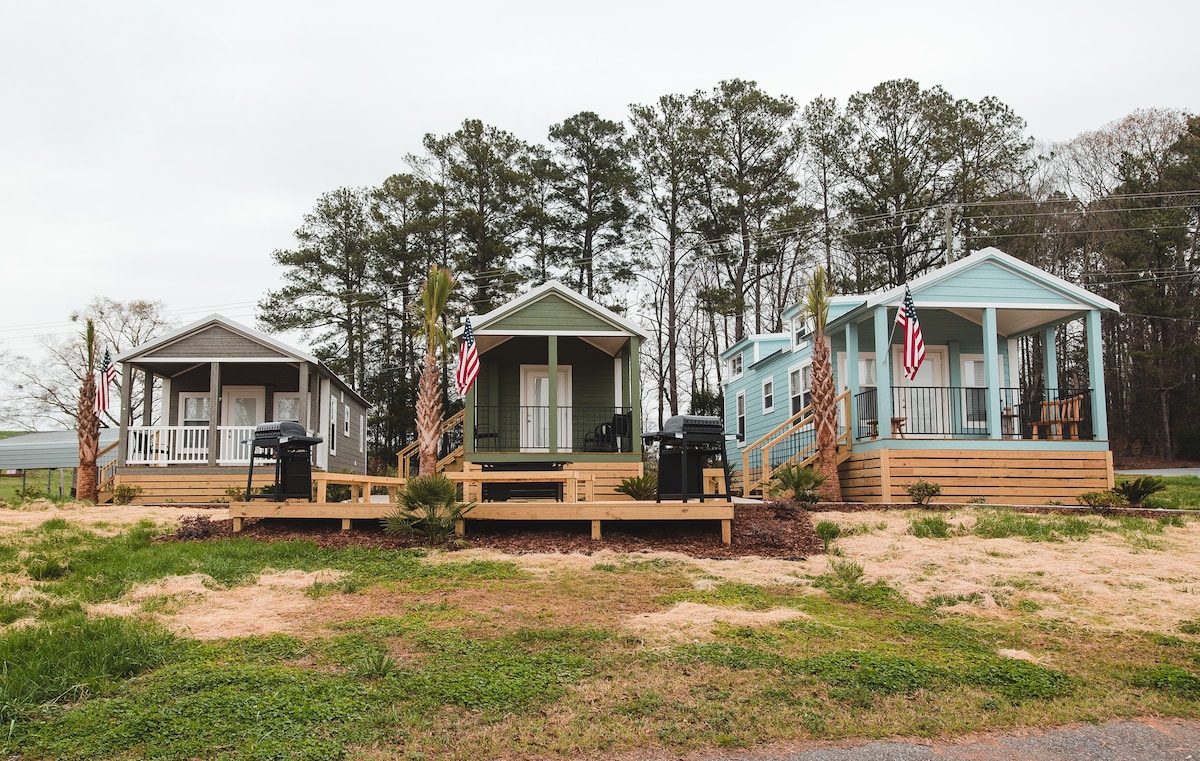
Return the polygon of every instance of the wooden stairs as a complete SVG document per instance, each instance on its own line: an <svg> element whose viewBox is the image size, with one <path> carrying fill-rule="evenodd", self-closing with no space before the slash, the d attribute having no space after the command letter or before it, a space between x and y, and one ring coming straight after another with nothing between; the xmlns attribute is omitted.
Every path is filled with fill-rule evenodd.
<svg viewBox="0 0 1200 761"><path fill-rule="evenodd" d="M798 448L795 453L780 460L772 460L773 451L786 445L793 437L815 428L815 416L810 404L802 409L746 447L742 454L742 467L731 474L731 489L740 490L744 497L761 496L770 488L775 472L784 467L795 465L802 467L814 464L818 457L815 439ZM849 429L850 413L850 394L848 390L835 397L835 406L840 408L839 434L837 440L839 465L851 456L853 438Z"/></svg>

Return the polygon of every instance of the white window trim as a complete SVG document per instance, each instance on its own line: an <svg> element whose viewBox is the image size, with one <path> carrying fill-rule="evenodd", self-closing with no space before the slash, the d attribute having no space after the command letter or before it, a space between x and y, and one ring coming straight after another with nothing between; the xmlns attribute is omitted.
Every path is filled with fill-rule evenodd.
<svg viewBox="0 0 1200 761"><path fill-rule="evenodd" d="M297 403L297 413L302 412L301 394L298 392L277 392L273 395L272 408L271 412L273 421L277 422L281 420L279 416L279 401L282 399L295 399ZM294 422L300 422L299 417Z"/></svg>
<svg viewBox="0 0 1200 761"><path fill-rule="evenodd" d="M337 451L337 426L336 415L338 404L338 399L336 395L331 395L329 402L329 415L330 431L329 454L336 457Z"/></svg>
<svg viewBox="0 0 1200 761"><path fill-rule="evenodd" d="M735 433L740 435L736 437L737 443L739 448L744 448L747 443L747 417L746 410L745 391L741 391L736 394L735 399L734 415L735 421ZM739 405L741 410L739 415Z"/></svg>
<svg viewBox="0 0 1200 761"><path fill-rule="evenodd" d="M209 399L209 392L182 392L179 394L178 409L178 425L183 426L188 424L185 414L187 406L185 400L193 398ZM211 423L212 410L209 408L209 417L202 420L205 426ZM197 418L196 425L200 425L201 419Z"/></svg>
<svg viewBox="0 0 1200 761"><path fill-rule="evenodd" d="M365 452L366 429L365 422L365 415L361 414L359 416L360 435L359 438L359 450L361 454Z"/></svg>
<svg viewBox="0 0 1200 761"><path fill-rule="evenodd" d="M762 380L761 397L761 405L763 414L773 413L775 409L775 390L774 377ZM768 394L767 389L769 385L771 389L770 395L770 404L768 407Z"/></svg>
<svg viewBox="0 0 1200 761"><path fill-rule="evenodd" d="M343 407L344 414L343 417L343 437L349 437L351 430L351 410L348 404Z"/></svg>
<svg viewBox="0 0 1200 761"><path fill-rule="evenodd" d="M811 341L811 337L815 330L814 320L797 317L791 321L791 342L793 351L804 348L809 345ZM796 326L800 322L800 329Z"/></svg>
<svg viewBox="0 0 1200 761"><path fill-rule="evenodd" d="M791 380L793 373L799 373L801 386L799 395L803 402L803 397L807 394L811 397L811 371L812 361L811 358L791 366L787 369L787 406L789 417L797 412L792 410L794 396L792 393ZM810 388L803 388L805 371L804 373L805 368L809 368Z"/></svg>
<svg viewBox="0 0 1200 761"><path fill-rule="evenodd" d="M744 373L744 357L742 351L730 358L730 375L731 379L737 379L743 377Z"/></svg>

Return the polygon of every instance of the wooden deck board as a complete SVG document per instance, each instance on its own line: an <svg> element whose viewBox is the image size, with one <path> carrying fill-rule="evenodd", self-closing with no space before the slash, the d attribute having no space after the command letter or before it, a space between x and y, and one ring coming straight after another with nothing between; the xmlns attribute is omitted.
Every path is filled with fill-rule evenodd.
<svg viewBox="0 0 1200 761"><path fill-rule="evenodd" d="M601 521L648 520L721 520L722 540L725 544L731 543L731 523L734 516L734 503L724 500L707 500L703 502L693 500L685 503L681 501L647 502L623 501L573 502L498 502L477 504L466 516L465 520L591 521L593 538L599 538ZM245 517L341 519L343 529L349 529L351 519L380 519L391 513L393 507L386 503L324 503L293 500L282 502L264 501L232 502L228 508L236 532L242 530ZM462 521L457 528L460 535L465 535L466 523Z"/></svg>

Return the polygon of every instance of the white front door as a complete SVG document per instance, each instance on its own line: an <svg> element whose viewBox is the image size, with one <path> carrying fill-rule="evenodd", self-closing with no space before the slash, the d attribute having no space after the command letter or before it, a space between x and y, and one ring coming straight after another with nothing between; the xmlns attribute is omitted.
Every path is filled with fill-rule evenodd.
<svg viewBox="0 0 1200 761"><path fill-rule="evenodd" d="M557 415L558 434L557 447L559 451L571 451L571 366L559 366L557 373L557 410L550 410L549 403L550 378L548 366L521 365L521 412L522 418L520 438L521 451L548 451L550 442L550 415Z"/></svg>
<svg viewBox="0 0 1200 761"><path fill-rule="evenodd" d="M946 426L946 416L948 412L948 402L947 351L945 347L926 347L926 357L918 369L915 379L910 380L904 375L903 360L903 347L895 346L893 357L894 377L893 385L895 389L893 403L896 417L905 418L904 431L932 435L948 433Z"/></svg>
<svg viewBox="0 0 1200 761"><path fill-rule="evenodd" d="M229 426L252 427L264 422L265 402L265 387L251 387L225 386L222 390L222 425Z"/></svg>

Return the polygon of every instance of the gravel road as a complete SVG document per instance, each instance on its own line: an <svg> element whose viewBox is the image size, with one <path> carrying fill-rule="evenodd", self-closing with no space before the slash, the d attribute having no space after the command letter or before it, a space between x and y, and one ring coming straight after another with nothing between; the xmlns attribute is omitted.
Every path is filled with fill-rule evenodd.
<svg viewBox="0 0 1200 761"><path fill-rule="evenodd" d="M879 741L815 749L714 757L708 761L1089 761L1171 761L1200 760L1200 721L1169 719L1143 719L1127 721L1113 721L1097 725L1076 725L1044 732L1020 735L1002 734L977 735L951 742Z"/></svg>

